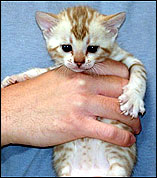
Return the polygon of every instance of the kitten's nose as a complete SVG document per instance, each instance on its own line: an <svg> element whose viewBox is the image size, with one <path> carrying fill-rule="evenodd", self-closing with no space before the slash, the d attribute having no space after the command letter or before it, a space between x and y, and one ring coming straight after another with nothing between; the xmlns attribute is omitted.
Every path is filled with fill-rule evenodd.
<svg viewBox="0 0 157 178"><path fill-rule="evenodd" d="M74 60L75 64L79 67L77 68L81 67L82 64L85 63L85 57L83 53L84 52L77 51L74 56Z"/></svg>
<svg viewBox="0 0 157 178"><path fill-rule="evenodd" d="M78 68L82 66L81 65L85 62L74 62L77 64Z"/></svg>

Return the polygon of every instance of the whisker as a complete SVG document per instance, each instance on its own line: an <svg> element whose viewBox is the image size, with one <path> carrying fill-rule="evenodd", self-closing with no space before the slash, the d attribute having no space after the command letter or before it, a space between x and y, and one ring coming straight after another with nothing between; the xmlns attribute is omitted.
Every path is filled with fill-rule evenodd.
<svg viewBox="0 0 157 178"><path fill-rule="evenodd" d="M96 76L99 75L97 70L94 66L93 69L94 73Z"/></svg>
<svg viewBox="0 0 157 178"><path fill-rule="evenodd" d="M95 75L95 71L94 71L93 67L88 70L88 74L93 75Z"/></svg>
<svg viewBox="0 0 157 178"><path fill-rule="evenodd" d="M104 68L103 64L96 64L95 63L94 68L97 69L98 74L101 75L105 75L105 74L102 68Z"/></svg>
<svg viewBox="0 0 157 178"><path fill-rule="evenodd" d="M92 74L96 75L96 72L93 66L91 69Z"/></svg>
<svg viewBox="0 0 157 178"><path fill-rule="evenodd" d="M63 68L65 69L64 72L65 77L66 75L67 74L69 69L67 67Z"/></svg>
<svg viewBox="0 0 157 178"><path fill-rule="evenodd" d="M62 75L66 76L67 75L70 70L71 72L71 70L63 65L56 69L58 72L62 73Z"/></svg>
<svg viewBox="0 0 157 178"><path fill-rule="evenodd" d="M98 75L103 75L104 74L102 69L97 65L94 66L94 67Z"/></svg>
<svg viewBox="0 0 157 178"><path fill-rule="evenodd" d="M65 70L64 66L60 66L60 67L56 69L59 73L63 73L64 75L65 71Z"/></svg>
<svg viewBox="0 0 157 178"><path fill-rule="evenodd" d="M95 76L99 75L99 74L96 68L95 67L94 65L91 69L92 70L92 74Z"/></svg>

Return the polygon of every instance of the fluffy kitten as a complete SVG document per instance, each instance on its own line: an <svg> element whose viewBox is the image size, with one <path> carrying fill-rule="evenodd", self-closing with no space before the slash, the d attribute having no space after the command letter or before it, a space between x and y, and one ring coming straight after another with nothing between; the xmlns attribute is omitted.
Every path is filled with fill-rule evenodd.
<svg viewBox="0 0 157 178"><path fill-rule="evenodd" d="M36 19L39 26L43 33L46 42L47 48L53 60L56 60L56 65L47 69L42 69L38 68L30 70L20 74L5 78L0 87L5 87L13 83L22 81L36 76L64 65L68 68L76 72L81 72L86 70L99 71L98 64L108 58L124 63L128 68L130 72L130 79L128 84L123 88L123 94L119 96L120 108L123 114L133 117L137 117L139 112L143 114L145 110L143 100L146 88L146 72L142 63L131 54L120 48L115 41L118 33L118 29L125 19L125 13L123 12L113 15L102 15L95 10L88 7L81 6L77 7L71 7L56 15L50 13L38 12L36 14ZM136 159L136 148L134 143L131 147L122 147L95 139L84 138L71 142L65 144L59 145L54 148L54 166L59 177L60 176L116 176L130 176ZM98 118L100 121L113 124L118 127L131 131L131 128L122 123L121 123L103 118Z"/></svg>

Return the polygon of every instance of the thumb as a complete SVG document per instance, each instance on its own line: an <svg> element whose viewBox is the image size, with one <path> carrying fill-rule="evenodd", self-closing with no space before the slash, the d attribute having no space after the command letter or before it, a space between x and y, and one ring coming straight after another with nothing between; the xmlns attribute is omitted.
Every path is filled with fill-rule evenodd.
<svg viewBox="0 0 157 178"><path fill-rule="evenodd" d="M115 144L121 146L131 146L136 140L133 134L132 133L125 130L119 128L110 124L103 123L99 121L95 120L92 118L88 118L84 120L83 127L84 131L83 131L87 138L88 137L94 138L98 139Z"/></svg>

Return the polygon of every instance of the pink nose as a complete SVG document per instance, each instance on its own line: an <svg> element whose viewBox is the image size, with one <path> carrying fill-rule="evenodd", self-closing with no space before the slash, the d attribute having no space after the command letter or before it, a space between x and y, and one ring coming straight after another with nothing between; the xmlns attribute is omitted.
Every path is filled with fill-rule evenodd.
<svg viewBox="0 0 157 178"><path fill-rule="evenodd" d="M82 64L85 63L85 57L83 53L83 52L82 52L79 51L75 53L74 58L74 62L77 64L78 68L81 67Z"/></svg>
<svg viewBox="0 0 157 178"><path fill-rule="evenodd" d="M85 62L75 62L79 68L80 66L81 68L81 65Z"/></svg>

